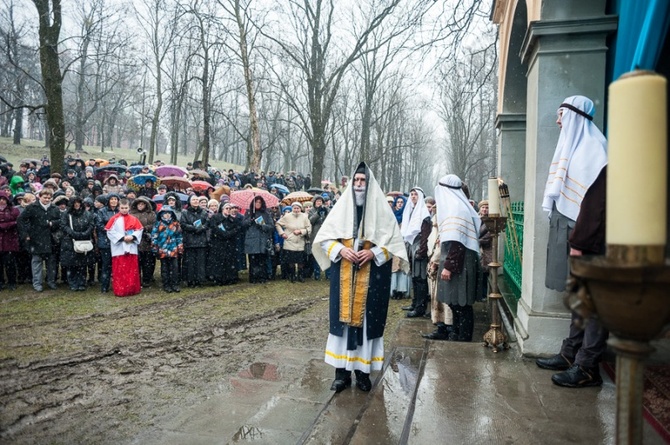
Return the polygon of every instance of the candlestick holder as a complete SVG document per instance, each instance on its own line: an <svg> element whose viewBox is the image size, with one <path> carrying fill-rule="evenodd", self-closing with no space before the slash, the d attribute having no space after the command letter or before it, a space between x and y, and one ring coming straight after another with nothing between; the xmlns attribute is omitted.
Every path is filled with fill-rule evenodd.
<svg viewBox="0 0 670 445"><path fill-rule="evenodd" d="M501 328L501 319L499 309L499 302L502 297L499 291L498 282L498 268L502 266L498 259L498 237L505 229L507 217L496 214L489 214L488 216L482 217L482 221L487 227L492 236L492 261L488 265L491 277L491 292L489 295L489 299L491 307L491 322L489 330L483 336L485 347L491 346L496 353L501 349L505 350L509 348L506 335Z"/></svg>
<svg viewBox="0 0 670 445"><path fill-rule="evenodd" d="M585 318L593 317L612 333L607 343L616 351L616 388L617 392L616 439L617 444L642 444L643 415L642 408L644 361L653 351L649 341L656 337L670 320L670 301L667 294L670 281L670 267L664 264L650 265L642 261L630 261L631 255L615 257L608 246L608 256L570 257L572 277L568 286L569 293L566 298L569 307ZM640 249L631 247L629 253Z"/></svg>

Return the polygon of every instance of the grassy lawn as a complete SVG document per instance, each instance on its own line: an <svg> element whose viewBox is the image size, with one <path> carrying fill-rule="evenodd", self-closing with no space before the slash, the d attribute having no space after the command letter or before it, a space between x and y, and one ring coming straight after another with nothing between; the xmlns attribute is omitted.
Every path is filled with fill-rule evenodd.
<svg viewBox="0 0 670 445"><path fill-rule="evenodd" d="M43 141L39 141L27 139L23 139L21 145L14 145L11 138L6 138L0 137L0 154L13 163L15 170L18 170L18 163L25 158L32 158L39 159L45 155L49 156L49 149L45 147ZM84 150L80 154L85 161L90 158L103 159L108 159L115 157L117 160L124 159L130 164L135 162L139 162L140 155L137 154L135 149L125 149L121 148L107 149L104 153L100 151L100 147L94 146L84 146ZM244 167L222 161L210 159L210 164L215 167L226 170L230 168L241 171ZM193 155L186 156L178 155L178 161L177 165L184 166L189 162L193 162ZM162 160L167 165L170 155L168 154L160 153L154 158ZM72 150L67 152L75 155Z"/></svg>

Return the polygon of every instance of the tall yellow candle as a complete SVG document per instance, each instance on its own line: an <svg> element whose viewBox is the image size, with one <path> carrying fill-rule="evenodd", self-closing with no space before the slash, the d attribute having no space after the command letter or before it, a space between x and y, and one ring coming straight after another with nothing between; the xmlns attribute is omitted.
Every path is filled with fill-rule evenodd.
<svg viewBox="0 0 670 445"><path fill-rule="evenodd" d="M488 192L489 214L492 215L501 215L500 206L500 197L497 178L488 178Z"/></svg>
<svg viewBox="0 0 670 445"><path fill-rule="evenodd" d="M607 212L606 219L606 240L608 245L629 246L663 246L666 242L667 162L667 135L666 78L650 71L634 71L623 76L609 86L608 141Z"/></svg>

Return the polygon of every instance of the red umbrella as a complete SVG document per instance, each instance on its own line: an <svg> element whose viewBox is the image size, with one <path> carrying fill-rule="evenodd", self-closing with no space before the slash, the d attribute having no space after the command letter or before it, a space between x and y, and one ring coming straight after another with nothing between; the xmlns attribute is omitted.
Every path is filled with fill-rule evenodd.
<svg viewBox="0 0 670 445"><path fill-rule="evenodd" d="M256 196L259 196L263 198L267 207L274 207L279 205L279 200L277 196L273 195L266 190L255 188L250 189L244 189L232 192L230 196L231 197L230 202L237 205L242 209L249 209L251 203Z"/></svg>
<svg viewBox="0 0 670 445"><path fill-rule="evenodd" d="M179 177L183 177L188 175L188 171L181 167L174 165L165 165L157 168L154 172L155 175L159 177L165 177L170 176Z"/></svg>
<svg viewBox="0 0 670 445"><path fill-rule="evenodd" d="M161 184L165 185L170 188L184 190L192 186L191 182L186 179L182 177L171 176L161 177Z"/></svg>
<svg viewBox="0 0 670 445"><path fill-rule="evenodd" d="M209 183L205 181L199 180L194 180L196 181L191 181L191 184L194 190L196 190L200 191L210 189L214 189L214 186Z"/></svg>

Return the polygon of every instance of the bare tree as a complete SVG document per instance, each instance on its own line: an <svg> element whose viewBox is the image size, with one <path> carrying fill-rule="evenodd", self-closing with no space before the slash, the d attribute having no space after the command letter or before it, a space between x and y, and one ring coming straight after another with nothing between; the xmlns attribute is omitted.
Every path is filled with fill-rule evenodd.
<svg viewBox="0 0 670 445"><path fill-rule="evenodd" d="M65 128L63 108L62 85L62 75L60 65L58 46L62 22L61 0L32 0L37 10L39 22L40 61L44 91L47 101L45 107L49 132L49 143L52 167L56 172L62 170L65 151Z"/></svg>
<svg viewBox="0 0 670 445"><path fill-rule="evenodd" d="M465 55L463 59L455 62L451 69L443 73L441 84L441 101L440 114L447 130L447 138L445 149L449 170L464 180L469 185L472 196L480 196L483 178L492 170L495 159L494 133L495 101L494 71L495 63L494 54L488 51L482 51Z"/></svg>
<svg viewBox="0 0 670 445"><path fill-rule="evenodd" d="M163 73L165 62L175 43L175 39L178 29L178 10L171 7L167 0L143 0L141 9L135 8L137 18L148 42L152 59L151 64L147 64L155 82L155 94L156 102L151 115L151 127L148 162L152 164L157 153L157 141L160 125L160 118L163 106Z"/></svg>
<svg viewBox="0 0 670 445"><path fill-rule="evenodd" d="M0 134L6 136L13 131L13 143L18 146L21 142L24 112L26 108L32 111L36 109L30 105L35 102L35 98L30 96L35 87L40 87L36 77L38 75L34 69L32 50L23 43L27 33L25 27L19 23L15 14L16 6L13 0L3 1L3 12L0 16L0 46L1 50L0 61L5 68L2 72L0 80L0 113L3 117L0 127Z"/></svg>
<svg viewBox="0 0 670 445"><path fill-rule="evenodd" d="M247 159L246 166L257 171L260 167L262 156L260 128L256 100L256 92L251 59L254 46L255 37L252 33L256 28L252 27L251 15L251 0L216 0L232 21L236 33L230 32L235 45L227 45L228 49L239 59L242 69L247 99L249 116L249 139L247 145ZM260 20L256 19L255 24L260 27Z"/></svg>
<svg viewBox="0 0 670 445"><path fill-rule="evenodd" d="M384 6L373 5L364 17L369 17L348 50L335 54L337 46L333 43L335 0L293 0L288 3L290 11L283 11L291 21L294 33L294 41L263 33L275 43L299 71L304 83L297 92L291 84L290 80L281 75L277 76L277 80L290 105L305 125L313 157L312 176L314 183L320 183L323 173L333 108L343 77L352 64L363 55L371 33L378 28L393 12L401 0L390 0Z"/></svg>
<svg viewBox="0 0 670 445"><path fill-rule="evenodd" d="M200 99L202 108L202 138L196 150L194 157L194 163L201 155L203 167L209 164L211 132L211 106L213 81L215 77L221 55L221 43L217 37L221 30L212 12L205 9L207 2L199 0L191 0L189 5L181 5L184 13L192 18L190 29L192 37L197 44L193 47L197 49L193 56L199 59L200 73L195 76L201 83L201 95Z"/></svg>

